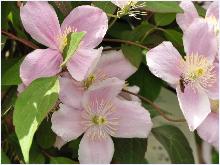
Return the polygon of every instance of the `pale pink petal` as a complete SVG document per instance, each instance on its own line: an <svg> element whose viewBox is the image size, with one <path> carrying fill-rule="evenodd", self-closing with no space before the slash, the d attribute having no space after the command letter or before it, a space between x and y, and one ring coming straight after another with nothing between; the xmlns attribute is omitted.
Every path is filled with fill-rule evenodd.
<svg viewBox="0 0 220 165"><path fill-rule="evenodd" d="M29 85L32 81L38 78L44 77L48 77L53 76L60 72L61 70L60 65L62 61L62 55L57 51L49 48L47 49L39 49L35 50L27 55L22 63L20 67L20 76L22 80L25 85Z"/></svg>
<svg viewBox="0 0 220 165"><path fill-rule="evenodd" d="M191 25L191 24L194 20L194 19L199 17L199 16L195 7L193 3L192 2L188 0L185 0L180 3L180 7L184 10L184 13L177 14L176 17L176 21L178 25L179 25L183 32L184 31Z"/></svg>
<svg viewBox="0 0 220 165"><path fill-rule="evenodd" d="M210 87L206 88L208 93L209 98L213 99L214 100L219 99L219 63L215 63L212 65L215 65L215 69L214 67L215 72L215 76L216 80L214 84Z"/></svg>
<svg viewBox="0 0 220 165"><path fill-rule="evenodd" d="M96 67L97 62L101 55L102 49L103 48L95 49L84 49L80 48L67 63L67 68L70 73L74 79L78 80L76 81L81 81L87 78L87 77L91 71L91 67L92 69L95 65Z"/></svg>
<svg viewBox="0 0 220 165"><path fill-rule="evenodd" d="M71 27L72 29L76 29L79 32L83 31L87 33L86 34L82 42L82 46L85 47L90 48L94 48L100 44L105 35L108 28L108 19L106 14L100 9L96 7L84 5L82 6L76 7L76 8L72 10L70 14L66 17L61 26L63 32L66 28Z"/></svg>
<svg viewBox="0 0 220 165"><path fill-rule="evenodd" d="M23 92L27 87L24 83L20 83L22 84L19 84L17 89L18 93L19 94Z"/></svg>
<svg viewBox="0 0 220 165"><path fill-rule="evenodd" d="M204 120L210 112L211 112L209 99L206 93L201 89L193 88L189 85L187 86L185 86L184 93L180 90L179 86L176 88L178 100L179 100L180 107L187 122L189 127L190 131L194 131Z"/></svg>
<svg viewBox="0 0 220 165"><path fill-rule="evenodd" d="M99 62L97 66L97 70L102 72L108 77L116 77L120 79L125 80L129 77L135 72L136 72L137 68L135 67L126 59L121 50L119 51L111 50L113 51L109 51L103 52Z"/></svg>
<svg viewBox="0 0 220 165"><path fill-rule="evenodd" d="M198 135L205 141L206 141L211 144L218 150L219 146L219 113L211 112L207 117L197 129Z"/></svg>
<svg viewBox="0 0 220 165"><path fill-rule="evenodd" d="M79 152L78 150L79 158L79 162L82 164L109 164L111 161L113 156L114 150L114 145L112 140L110 136L107 135L106 138L102 139L92 139L85 133L79 145Z"/></svg>
<svg viewBox="0 0 220 165"><path fill-rule="evenodd" d="M125 84L125 81L121 80L117 78L109 78L105 80L104 80L97 85L94 85L89 88L85 93L82 101L84 106L85 107L92 102L103 101L108 101L112 99L118 95L121 91Z"/></svg>
<svg viewBox="0 0 220 165"><path fill-rule="evenodd" d="M58 111L54 112L51 119L52 125L52 130L65 141L67 142L77 138L84 132L83 126L81 123L81 113L82 111L78 109L75 109L66 105L62 104L60 104L60 108Z"/></svg>
<svg viewBox="0 0 220 165"><path fill-rule="evenodd" d="M129 94L125 92L121 92L120 95L119 99L120 97L121 99L125 100L123 99L130 101L135 101L141 103L141 101L138 97L131 94ZM140 89L138 86L128 86L123 88L126 90L132 92L136 94L138 94Z"/></svg>
<svg viewBox="0 0 220 165"><path fill-rule="evenodd" d="M151 130L153 124L152 123L149 112L136 102L132 101L128 101L116 99L115 98L114 103L116 111L115 112L119 118L119 122L117 128L116 134L114 135L115 137L130 138L147 138L147 137Z"/></svg>
<svg viewBox="0 0 220 165"><path fill-rule="evenodd" d="M161 44L154 48L148 51L146 55L147 64L151 72L156 76L166 81L171 84L175 84L179 81L181 73L180 62L182 59L180 58L182 58L179 53L172 44L171 42L162 42Z"/></svg>
<svg viewBox="0 0 220 165"><path fill-rule="evenodd" d="M126 0L113 0L115 1L110 1L117 6L122 9L123 8L131 2L132 1Z"/></svg>
<svg viewBox="0 0 220 165"><path fill-rule="evenodd" d="M58 36L60 33L60 27L58 19L55 11L52 7L48 2L42 2L44 1L38 2L32 2L28 1L20 10L20 14L22 23L25 29L31 36L34 39L40 43L44 45L53 49L57 49L58 47Z"/></svg>
<svg viewBox="0 0 220 165"><path fill-rule="evenodd" d="M55 147L59 149L61 149L61 147L67 143L67 142L62 139L61 137L57 136L56 135L56 140L54 144L54 148Z"/></svg>
<svg viewBox="0 0 220 165"><path fill-rule="evenodd" d="M74 108L80 108L81 106L81 102L84 91L83 87L81 82L78 82L71 78L61 77L59 78L60 84L60 90L59 97L61 101L61 102Z"/></svg>
<svg viewBox="0 0 220 165"><path fill-rule="evenodd" d="M214 31L210 29L208 25L204 20L205 19L196 19L191 25L185 32L183 36L183 38L184 48L187 55L198 54L207 57L210 61L214 61L216 55L218 51L217 42L216 37Z"/></svg>
<svg viewBox="0 0 220 165"><path fill-rule="evenodd" d="M217 21L219 18L219 2L217 1L213 1L215 2L212 2L208 8L206 13L206 17L210 17L214 16L216 19Z"/></svg>

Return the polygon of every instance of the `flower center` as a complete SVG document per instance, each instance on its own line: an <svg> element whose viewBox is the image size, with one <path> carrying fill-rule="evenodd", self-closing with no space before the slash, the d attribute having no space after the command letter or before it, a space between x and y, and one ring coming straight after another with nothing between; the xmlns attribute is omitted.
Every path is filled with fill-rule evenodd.
<svg viewBox="0 0 220 165"><path fill-rule="evenodd" d="M83 83L84 89L88 89L93 83L96 79L95 75L94 74L90 74L87 79L83 81Z"/></svg>
<svg viewBox="0 0 220 165"><path fill-rule="evenodd" d="M67 38L68 34L72 32L76 32L76 29L69 27L67 27L64 31L63 33L58 36L59 48L60 52L62 53L64 49L67 44Z"/></svg>
<svg viewBox="0 0 220 165"><path fill-rule="evenodd" d="M104 125L107 121L105 117L101 116L98 116L96 115L92 118L92 122L97 125Z"/></svg>
<svg viewBox="0 0 220 165"><path fill-rule="evenodd" d="M205 57L197 54L191 54L193 55L188 55L185 57L185 61L183 63L184 68L185 66L185 71L181 76L182 83L187 84L199 84L204 88L212 86L215 82L216 80L214 68L213 64Z"/></svg>
<svg viewBox="0 0 220 165"><path fill-rule="evenodd" d="M208 24L212 26L213 26L215 34L216 34L217 37L220 30L218 23L218 21L215 16L208 16L210 17L206 17L205 19Z"/></svg>

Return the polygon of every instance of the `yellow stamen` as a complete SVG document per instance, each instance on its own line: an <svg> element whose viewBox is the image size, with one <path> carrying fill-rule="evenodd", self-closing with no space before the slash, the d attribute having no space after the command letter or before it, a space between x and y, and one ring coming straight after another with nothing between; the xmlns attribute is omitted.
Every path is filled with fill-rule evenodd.
<svg viewBox="0 0 220 165"><path fill-rule="evenodd" d="M104 125L106 122L107 121L105 117L101 116L96 116L96 115L92 118L92 122L97 125Z"/></svg>
<svg viewBox="0 0 220 165"><path fill-rule="evenodd" d="M85 89L88 89L93 83L96 79L95 75L91 74L91 76L90 74L86 80L84 80L83 84Z"/></svg>

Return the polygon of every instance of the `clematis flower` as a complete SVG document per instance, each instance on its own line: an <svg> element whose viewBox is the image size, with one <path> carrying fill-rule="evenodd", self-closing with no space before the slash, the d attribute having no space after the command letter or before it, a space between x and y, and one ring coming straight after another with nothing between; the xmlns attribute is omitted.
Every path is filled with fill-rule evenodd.
<svg viewBox="0 0 220 165"><path fill-rule="evenodd" d="M45 49L38 49L28 54L22 63L20 69L20 76L25 86L27 86L34 80L41 77L47 77L55 75L61 71L60 65L61 65L63 59L62 57L62 53L67 43L67 35L71 32L84 32L86 33L79 46L77 50L71 58L67 63L67 68L73 78L79 81L83 80L88 71L90 67L96 60L100 56L102 49L93 49L100 44L103 38L106 33L108 25L108 20L106 14L100 9L96 7L88 6L80 6L73 9L60 26L57 15L51 5L46 2L36 2L28 2L21 8L20 13L22 23L25 29L31 36L34 39L49 48Z"/></svg>
<svg viewBox="0 0 220 165"><path fill-rule="evenodd" d="M177 22L180 27L183 31L187 30L187 29L193 22L194 21L198 18L202 18L203 17L199 17L198 13L195 7L192 2L188 0L185 0L180 3L180 7L184 10L184 13L182 14L177 14L176 19ZM216 33L218 33L219 29L219 23L218 25L219 19L219 12L218 1L215 1L211 3L208 8L204 20L206 22L212 27L213 27Z"/></svg>
<svg viewBox="0 0 220 165"><path fill-rule="evenodd" d="M73 107L79 107L81 104L81 100L85 91L89 89L92 86L97 85L104 80L109 78L116 77L122 80L125 80L134 73L137 69L137 68L132 65L124 56L121 50L119 51L109 51L103 52L103 53L98 62L91 67L89 71L84 80L79 82L74 80L67 74L63 75L60 79L60 92L59 97L61 101L63 103Z"/></svg>
<svg viewBox="0 0 220 165"><path fill-rule="evenodd" d="M148 135L152 127L152 123L148 111L135 102L129 101L121 100L116 97L121 91L123 87L125 82L116 78L110 78L103 81L97 86L92 86L84 95L82 101L83 107L79 109L74 108L69 106L65 104L60 104L60 108L58 111L54 112L51 119L52 123L52 130L60 137L65 141L69 141L73 140L77 138L84 133L84 134L79 145L79 151L78 151L80 163L110 163L112 159L114 151L114 145L111 136L115 137L132 138L147 138Z"/></svg>
<svg viewBox="0 0 220 165"><path fill-rule="evenodd" d="M211 111L209 98L214 100L219 98L218 92L219 86L218 67L218 63L214 63L215 56L218 52L216 38L214 33L208 26L204 21L198 20L193 23L185 32L183 36L183 42L186 55L183 59L177 50L173 46L170 42L164 42L149 51L146 56L148 66L152 73L158 77L166 81L170 84L176 87L177 96L179 101L180 107L185 117L191 131L195 130L205 119Z"/></svg>

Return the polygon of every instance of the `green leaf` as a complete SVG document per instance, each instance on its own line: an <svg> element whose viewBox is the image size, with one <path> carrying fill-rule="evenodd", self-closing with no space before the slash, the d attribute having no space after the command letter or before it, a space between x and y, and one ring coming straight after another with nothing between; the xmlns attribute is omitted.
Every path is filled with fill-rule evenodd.
<svg viewBox="0 0 220 165"><path fill-rule="evenodd" d="M64 49L63 52L64 60L62 64L61 63L61 67L65 65L68 60L74 55L74 53L77 49L80 43L80 42L83 38L85 34L85 32L73 32L69 34L68 33L67 40L67 44Z"/></svg>
<svg viewBox="0 0 220 165"><path fill-rule="evenodd" d="M174 13L165 13L167 14L161 13L155 13L154 18L155 22L157 26L165 26L170 24L175 20L176 16L176 14Z"/></svg>
<svg viewBox="0 0 220 165"><path fill-rule="evenodd" d="M136 85L140 87L140 91L139 94L153 101L154 100L156 99L160 92L161 87L162 83L162 81L153 75L151 73L145 64L141 64L137 72L134 74L128 79L129 85Z"/></svg>
<svg viewBox="0 0 220 165"><path fill-rule="evenodd" d="M206 13L206 11L203 7L196 3L194 3L195 7L196 8L199 15L199 16L204 17L205 17Z"/></svg>
<svg viewBox="0 0 220 165"><path fill-rule="evenodd" d="M164 2L166 1L147 1L146 3L145 1L145 6L144 8L148 10L153 12L164 13L182 13L183 11L180 7L178 3L174 1L170 2L172 1L167 2L169 1Z"/></svg>
<svg viewBox="0 0 220 165"><path fill-rule="evenodd" d="M17 85L21 83L21 80L19 74L20 76L19 70L20 72L20 66L23 60L23 58L21 59L15 58L17 59L2 60L2 85Z"/></svg>
<svg viewBox="0 0 220 165"><path fill-rule="evenodd" d="M138 47L129 45L124 45L124 44L121 46L122 50L122 51L125 56L134 66L138 68L141 62L144 55L142 53L142 49Z"/></svg>
<svg viewBox="0 0 220 165"><path fill-rule="evenodd" d="M79 163L75 162L72 160L68 158L64 157L51 157L50 160L50 164L77 164Z"/></svg>
<svg viewBox="0 0 220 165"><path fill-rule="evenodd" d="M35 141L34 140L30 150L30 159L29 163L32 164L44 164L45 162L45 158L44 156L38 147ZM46 131L45 130L44 134L48 133Z"/></svg>
<svg viewBox="0 0 220 165"><path fill-rule="evenodd" d="M170 157L172 163L189 164L193 164L194 162L194 160L192 150L185 136L184 135L177 127L169 125L162 125L164 126L157 127L152 129L152 132L156 139L164 146L168 153Z"/></svg>
<svg viewBox="0 0 220 165"><path fill-rule="evenodd" d="M47 149L53 146L54 142L55 144L56 137L55 133L52 131L51 126L51 122L46 119L41 123L41 124L36 133L36 141L40 146L41 148L46 149Z"/></svg>
<svg viewBox="0 0 220 165"><path fill-rule="evenodd" d="M110 14L114 14L117 8L117 6L116 6L110 1L94 1L93 3L92 1L92 6L95 6L103 10L105 13Z"/></svg>
<svg viewBox="0 0 220 165"><path fill-rule="evenodd" d="M47 115L50 110L52 109L58 98L59 88L59 82L56 76L52 77L46 78L41 78L34 81L30 84L26 90L19 95L17 100L15 104L15 110L13 116L13 123L15 127L15 131L19 140L19 141L24 158L25 162L29 163L29 152L33 138L34 135L38 127L43 120Z"/></svg>
<svg viewBox="0 0 220 165"><path fill-rule="evenodd" d="M145 153L147 149L147 139L135 138L114 138L113 141L114 141L115 153L114 151L113 161L118 164L146 164L147 162L147 160L145 158Z"/></svg>
<svg viewBox="0 0 220 165"><path fill-rule="evenodd" d="M2 149L1 150L1 164L11 164L11 163L8 157Z"/></svg>
<svg viewBox="0 0 220 165"><path fill-rule="evenodd" d="M164 31L163 31L166 38L175 44L180 45L182 45L182 33L178 32L178 31L171 29L164 29Z"/></svg>

